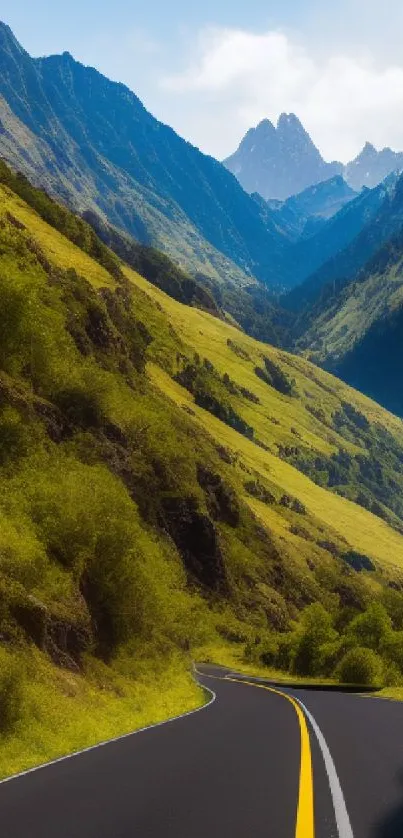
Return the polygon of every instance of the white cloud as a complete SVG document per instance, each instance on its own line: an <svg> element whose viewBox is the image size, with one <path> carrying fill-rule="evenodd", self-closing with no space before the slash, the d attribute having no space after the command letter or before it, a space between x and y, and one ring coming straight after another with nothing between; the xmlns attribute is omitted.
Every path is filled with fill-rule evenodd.
<svg viewBox="0 0 403 838"><path fill-rule="evenodd" d="M379 147L387 145L403 150L403 61L389 61L356 46L341 51L332 46L326 51L298 41L295 35L273 30L260 34L229 28L213 28L202 32L192 50L188 65L182 72L168 77L161 82L166 98L163 116L179 131L209 153L222 157L232 152L247 129L265 117L275 120L282 111L293 111L298 115L327 159L352 159L367 139Z"/></svg>

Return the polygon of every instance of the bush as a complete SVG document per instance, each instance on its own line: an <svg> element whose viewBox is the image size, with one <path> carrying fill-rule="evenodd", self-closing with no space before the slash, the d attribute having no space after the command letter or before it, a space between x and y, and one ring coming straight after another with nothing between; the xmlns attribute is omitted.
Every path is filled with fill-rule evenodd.
<svg viewBox="0 0 403 838"><path fill-rule="evenodd" d="M23 672L16 659L0 647L0 733L7 733L13 728L21 713Z"/></svg>
<svg viewBox="0 0 403 838"><path fill-rule="evenodd" d="M391 619L383 605L379 603L372 603L363 614L361 614L352 621L348 629L348 634L355 640L358 645L377 651L381 648L382 644L385 640L392 629Z"/></svg>
<svg viewBox="0 0 403 838"><path fill-rule="evenodd" d="M365 686L381 686L383 682L383 664L381 658L373 650L368 648L357 647L347 652L337 668L336 672L338 679L341 683Z"/></svg>
<svg viewBox="0 0 403 838"><path fill-rule="evenodd" d="M333 628L332 617L320 603L314 603L306 608L302 615L301 624L296 631L293 661L293 670L296 674L308 676L322 674L322 662L321 647L335 640L337 636Z"/></svg>
<svg viewBox="0 0 403 838"><path fill-rule="evenodd" d="M382 645L382 655L389 663L393 663L393 665L398 667L401 672L403 672L403 631L391 631L383 638Z"/></svg>
<svg viewBox="0 0 403 838"><path fill-rule="evenodd" d="M384 674L384 685L389 687L393 687L402 686L403 682L403 677L401 671L395 662L390 662L385 665Z"/></svg>

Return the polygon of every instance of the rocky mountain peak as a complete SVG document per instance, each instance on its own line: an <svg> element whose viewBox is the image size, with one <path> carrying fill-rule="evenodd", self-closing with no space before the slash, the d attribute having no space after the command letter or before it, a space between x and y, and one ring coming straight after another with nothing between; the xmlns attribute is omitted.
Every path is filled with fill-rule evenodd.
<svg viewBox="0 0 403 838"><path fill-rule="evenodd" d="M342 176L348 185L355 191L359 191L364 187L373 188L383 181L391 172L403 170L403 153L394 151L388 147L378 151L374 145L367 141L355 159L346 165L336 161L326 163L299 119L294 113L281 113L275 126L266 118L257 127L249 130L235 153L222 162L238 179L245 190L251 193L258 193L266 199L285 200L316 184L327 181L337 175Z"/></svg>
<svg viewBox="0 0 403 838"><path fill-rule="evenodd" d="M244 189L251 193L257 192L265 198L284 200L314 184L324 181L342 171L342 165L337 163L326 164L297 116L293 113L282 113L275 126L266 118L257 127L247 132L236 153L223 162L225 166L237 176Z"/></svg>

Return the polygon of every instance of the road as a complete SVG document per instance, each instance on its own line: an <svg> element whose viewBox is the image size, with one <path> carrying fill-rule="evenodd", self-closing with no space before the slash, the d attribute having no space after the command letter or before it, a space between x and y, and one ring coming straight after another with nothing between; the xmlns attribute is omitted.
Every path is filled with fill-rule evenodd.
<svg viewBox="0 0 403 838"><path fill-rule="evenodd" d="M352 694L270 686L225 678L226 672L215 667L199 666L199 681L216 694L209 705L199 711L58 762L0 784L0 838L403 838L403 704Z"/></svg>

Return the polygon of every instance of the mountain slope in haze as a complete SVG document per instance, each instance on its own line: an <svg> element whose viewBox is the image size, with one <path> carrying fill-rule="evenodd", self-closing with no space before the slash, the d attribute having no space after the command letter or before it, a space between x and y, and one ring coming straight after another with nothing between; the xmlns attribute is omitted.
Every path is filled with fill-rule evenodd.
<svg viewBox="0 0 403 838"><path fill-rule="evenodd" d="M365 186L372 188L387 177L392 171L399 171L403 169L403 152L394 152L388 147L378 151L371 143L367 142L358 156L345 167L344 175L348 183L355 189L359 189Z"/></svg>
<svg viewBox="0 0 403 838"><path fill-rule="evenodd" d="M310 241L296 246L307 267L315 265L318 255L322 263L283 299L283 305L288 309L302 314L298 322L303 330L305 313L309 317L309 308L318 301L327 285L338 289L356 277L359 272L384 244L399 231L403 222L403 178L392 174L379 186L372 190L363 190L359 198L349 204ZM329 253L329 259L324 258L325 253Z"/></svg>
<svg viewBox="0 0 403 838"><path fill-rule="evenodd" d="M327 220L335 215L348 203L357 197L357 193L346 183L339 174L332 178L309 187L300 193L292 196L284 202L268 201L269 209L274 213L273 220L282 226L292 241L297 241L301 238L310 237L317 233Z"/></svg>
<svg viewBox="0 0 403 838"><path fill-rule="evenodd" d="M267 118L247 132L236 152L223 161L225 166L234 174L247 192L252 193L256 192L266 199L285 200L318 183L332 178L338 175L343 177L353 190L360 191L363 186L374 188L392 172L403 169L403 152L393 152L389 147L378 151L370 143L366 143L359 155L352 161L346 165L336 161L329 163L324 160L319 151L295 114L281 114L276 127Z"/></svg>
<svg viewBox="0 0 403 838"><path fill-rule="evenodd" d="M302 333L298 338L297 345L300 351L307 352L312 359L329 369L397 414L403 415L402 337L403 311L403 222L400 232L383 246L354 279L338 288L330 285L325 287L320 298L299 322Z"/></svg>
<svg viewBox="0 0 403 838"><path fill-rule="evenodd" d="M153 244L188 268L208 275L213 279L245 285L251 276L276 281L284 243L273 225L269 229L263 222L255 202L246 195L237 182L220 163L202 154L149 114L136 96L124 86L110 81L94 70L77 63L70 54L34 59L19 45L9 28L0 24L0 154L16 168L79 211L93 210L145 244Z"/></svg>
<svg viewBox="0 0 403 838"><path fill-rule="evenodd" d="M285 200L292 195L298 194L308 187L342 173L342 165L338 163L326 163L296 116L284 113L280 116L276 127L267 119L248 131L236 152L225 160L224 164L238 179L248 193L258 192L263 198Z"/></svg>
<svg viewBox="0 0 403 838"><path fill-rule="evenodd" d="M2 776L197 705L202 699L184 669L205 643L231 642L240 648L289 642L291 628L305 607L319 602L334 619L364 615L374 596L386 597L389 583L399 589L403 582L403 423L341 382L302 359L257 342L215 316L170 298L108 250L85 221L24 186L26 200L3 183L0 187L0 690L2 704L0 771ZM331 672L344 653L342 643L323 666Z"/></svg>

